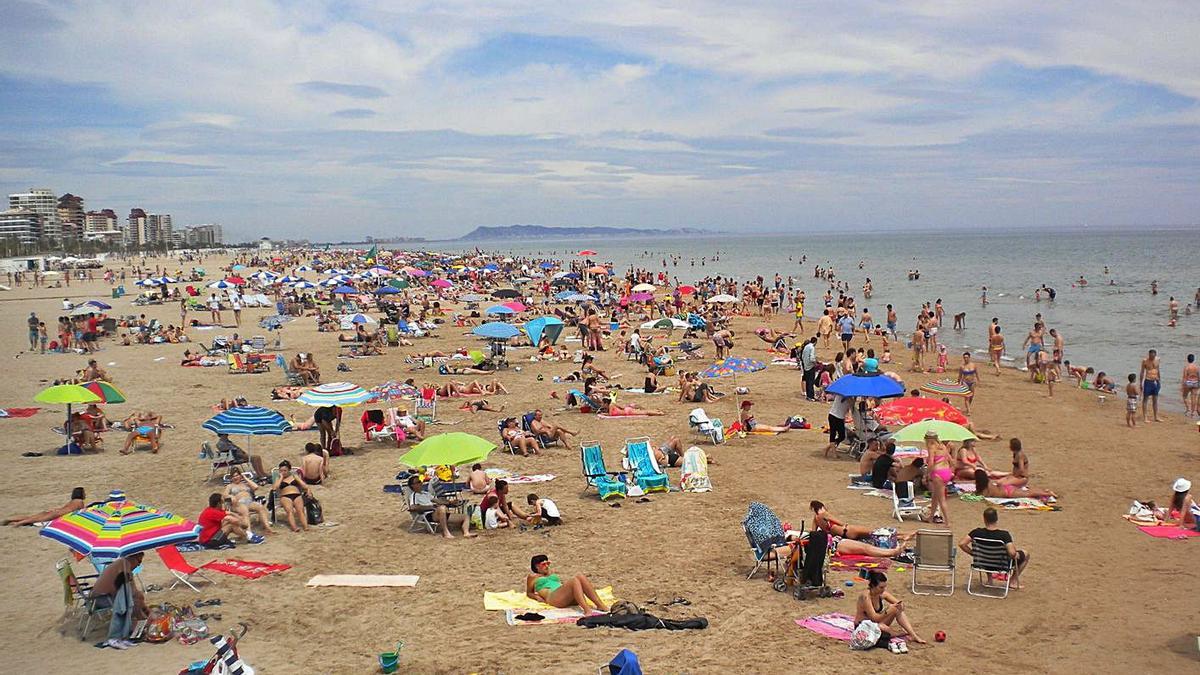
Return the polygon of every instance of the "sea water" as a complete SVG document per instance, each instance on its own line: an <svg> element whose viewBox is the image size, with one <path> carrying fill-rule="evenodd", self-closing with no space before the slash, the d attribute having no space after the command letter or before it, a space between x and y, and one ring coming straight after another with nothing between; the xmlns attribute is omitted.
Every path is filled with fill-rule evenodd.
<svg viewBox="0 0 1200 675"><path fill-rule="evenodd" d="M632 266L657 272L664 269L683 284L716 274L744 281L760 275L770 284L776 272L806 292L806 332L821 313L827 282L814 277L814 267L834 268L837 278L846 281L859 309L868 308L877 324L884 323L887 303L895 306L900 334L911 334L921 304L941 300L946 315L938 338L951 349L951 365L962 351L975 351L977 360L986 362L987 326L993 317L999 318L1010 358L1023 367L1025 358L1020 346L1037 313L1066 340L1065 359L1106 372L1119 383L1137 370L1148 349L1157 349L1163 366L1163 400L1179 403L1179 381L1186 354L1200 352L1200 307L1186 314L1200 286L1200 229L1125 231L1045 230L1003 232L866 232L771 235L732 234L667 238L618 238L428 244L427 248L457 252L474 247L504 255L579 259L574 254L586 248L598 252L593 261L611 263L620 274ZM1168 327L1168 298L1173 295L1181 303L1177 327ZM1056 289L1056 299L1035 301L1035 290L1044 285ZM953 331L953 316L966 311L966 330ZM861 288L868 277L874 285L872 298L864 299ZM988 286L988 306L981 306L981 287ZM920 280L908 280L908 270L920 270ZM1151 281L1158 281L1158 295L1151 295ZM1081 275L1089 282L1084 287L1076 283Z"/></svg>

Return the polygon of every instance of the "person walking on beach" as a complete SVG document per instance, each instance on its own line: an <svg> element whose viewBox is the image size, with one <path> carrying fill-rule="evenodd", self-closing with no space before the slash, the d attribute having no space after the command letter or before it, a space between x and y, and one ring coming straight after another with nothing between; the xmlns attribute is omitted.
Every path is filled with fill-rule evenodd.
<svg viewBox="0 0 1200 675"><path fill-rule="evenodd" d="M1195 361L1195 354L1188 354L1181 378L1181 391L1185 406L1185 415L1190 416L1200 416L1200 366Z"/></svg>
<svg viewBox="0 0 1200 675"><path fill-rule="evenodd" d="M1032 370L1032 364L1036 363L1038 353L1042 351L1044 344L1043 326L1040 322L1036 322L1028 333L1022 344L1022 349L1026 349L1026 367L1031 370L1031 382L1033 377Z"/></svg>
<svg viewBox="0 0 1200 675"><path fill-rule="evenodd" d="M30 346L30 352L34 351L38 348L39 334L38 335L40 321L35 312L31 312L27 321L28 329L28 334Z"/></svg>
<svg viewBox="0 0 1200 675"><path fill-rule="evenodd" d="M1001 357L1005 350L1005 345L1000 326L994 321L989 330L989 356L997 377L1000 376L1001 368Z"/></svg>
<svg viewBox="0 0 1200 675"><path fill-rule="evenodd" d="M210 317L213 325L221 325L221 304L215 293L210 295L208 303L210 311Z"/></svg>
<svg viewBox="0 0 1200 675"><path fill-rule="evenodd" d="M1147 421L1148 408L1152 406L1155 423L1160 421L1158 414L1158 397L1161 389L1160 374L1160 363L1158 359L1156 350L1150 349L1147 357L1141 363L1139 378L1141 380L1142 406L1143 423Z"/></svg>
<svg viewBox="0 0 1200 675"><path fill-rule="evenodd" d="M886 305L887 312L886 315L886 323L887 329L893 340L897 340L898 336L896 332L897 318L896 312L891 304Z"/></svg>
<svg viewBox="0 0 1200 675"><path fill-rule="evenodd" d="M821 337L823 347L828 348L829 344L834 328L834 321L831 315L831 311L827 306L817 324L817 332Z"/></svg>
<svg viewBox="0 0 1200 675"><path fill-rule="evenodd" d="M1136 383L1137 376L1131 372L1128 376L1128 381L1125 389L1125 393L1127 398L1126 409L1126 425L1131 428L1136 426L1136 416L1139 395Z"/></svg>

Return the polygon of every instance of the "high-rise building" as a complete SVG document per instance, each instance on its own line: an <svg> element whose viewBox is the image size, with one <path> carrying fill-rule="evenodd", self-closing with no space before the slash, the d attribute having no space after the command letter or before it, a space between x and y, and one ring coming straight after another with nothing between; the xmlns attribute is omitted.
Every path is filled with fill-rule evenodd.
<svg viewBox="0 0 1200 675"><path fill-rule="evenodd" d="M62 235L57 209L58 204L55 195L49 188L31 188L27 193L9 194L9 206L13 209L27 209L36 213L40 221L42 237L55 240L61 239Z"/></svg>
<svg viewBox="0 0 1200 675"><path fill-rule="evenodd" d="M147 219L147 244L153 246L157 247L169 245L172 239L172 222L170 214L148 214Z"/></svg>
<svg viewBox="0 0 1200 675"><path fill-rule="evenodd" d="M61 226L62 235L64 239L76 239L83 235L85 214L83 198L69 193L59 196L56 210Z"/></svg>
<svg viewBox="0 0 1200 675"><path fill-rule="evenodd" d="M38 213L30 209L24 208L12 208L0 213L0 238L22 244L37 244L41 235L41 219Z"/></svg>
<svg viewBox="0 0 1200 675"><path fill-rule="evenodd" d="M127 247L140 247L145 245L147 230L147 217L146 213L143 209L135 207L131 209L130 213L127 219L127 224L124 236L124 242Z"/></svg>
<svg viewBox="0 0 1200 675"><path fill-rule="evenodd" d="M223 237L222 226L218 224L199 224L201 225L187 226L183 243L189 246L217 246L223 244Z"/></svg>
<svg viewBox="0 0 1200 675"><path fill-rule="evenodd" d="M99 211L87 211L84 217L84 229L83 238L91 240L103 240L111 244L121 243L124 233L118 222L118 217L112 209L104 209Z"/></svg>

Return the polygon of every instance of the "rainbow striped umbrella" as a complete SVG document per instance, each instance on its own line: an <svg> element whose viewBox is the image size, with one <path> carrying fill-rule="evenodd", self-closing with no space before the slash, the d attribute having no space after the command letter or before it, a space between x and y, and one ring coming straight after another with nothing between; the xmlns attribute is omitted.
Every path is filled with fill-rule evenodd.
<svg viewBox="0 0 1200 675"><path fill-rule="evenodd" d="M716 378L754 372L766 369L766 365L762 362L754 359L743 357L728 357L700 372L700 376L707 378Z"/></svg>
<svg viewBox="0 0 1200 675"><path fill-rule="evenodd" d="M313 407L337 406L346 407L359 405L372 399L372 394L358 385L346 382L338 382L318 385L303 392L296 401Z"/></svg>
<svg viewBox="0 0 1200 675"><path fill-rule="evenodd" d="M100 380L96 380L81 384L80 386L95 394L102 399L104 403L112 404L123 403L127 400L123 392L114 385L108 382Z"/></svg>
<svg viewBox="0 0 1200 675"><path fill-rule="evenodd" d="M200 526L179 516L122 499L88 507L56 519L39 531L41 535L62 543L79 553L97 558L117 558L160 547L194 540L198 537Z"/></svg>
<svg viewBox="0 0 1200 675"><path fill-rule="evenodd" d="M949 379L939 379L927 383L921 386L920 391L936 395L957 396L961 396L965 397L971 395L972 391L968 385Z"/></svg>

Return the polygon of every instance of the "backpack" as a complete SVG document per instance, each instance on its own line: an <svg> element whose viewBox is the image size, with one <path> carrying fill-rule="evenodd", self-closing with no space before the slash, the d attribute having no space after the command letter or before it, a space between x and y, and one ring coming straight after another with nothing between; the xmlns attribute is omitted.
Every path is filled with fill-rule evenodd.
<svg viewBox="0 0 1200 675"><path fill-rule="evenodd" d="M320 502L314 497L304 496L304 504L306 511L308 523L311 525L319 525L323 523L323 511Z"/></svg>

